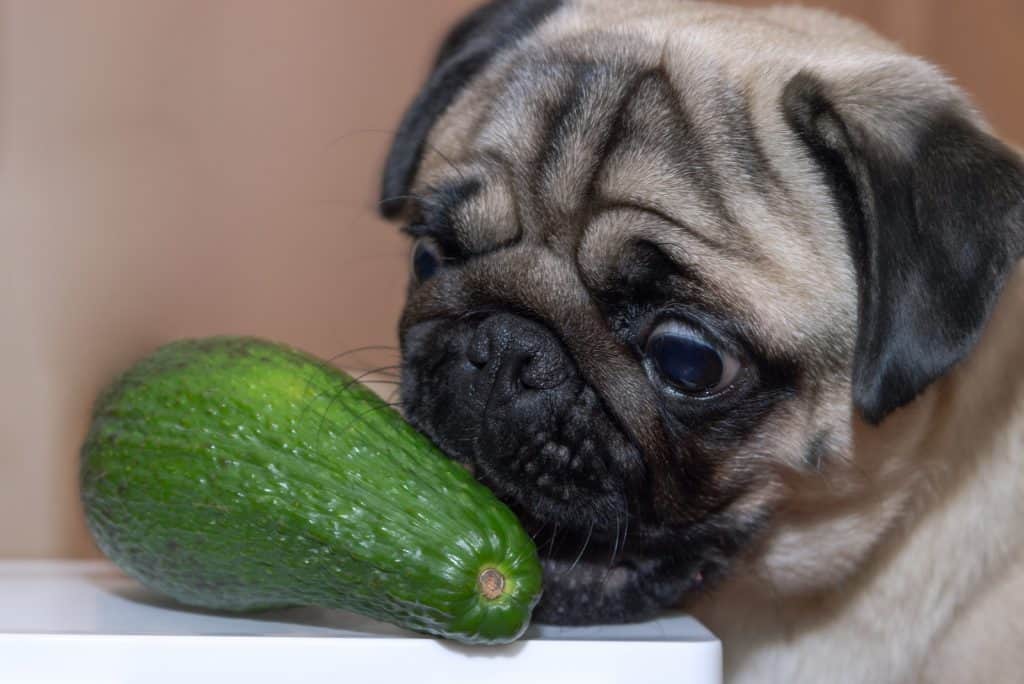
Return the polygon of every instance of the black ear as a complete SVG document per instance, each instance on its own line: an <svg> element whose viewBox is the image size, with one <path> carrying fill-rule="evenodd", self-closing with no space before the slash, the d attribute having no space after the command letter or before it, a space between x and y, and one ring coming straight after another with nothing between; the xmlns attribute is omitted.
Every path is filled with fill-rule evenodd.
<svg viewBox="0 0 1024 684"><path fill-rule="evenodd" d="M911 400L970 352L1011 269L1024 253L1024 168L1020 157L973 122L974 115L945 82L936 81L935 90L946 93L931 100L921 95L929 89L897 89L888 84L868 97L861 91L853 97L809 73L800 73L787 84L781 104L789 122L823 168L847 227L848 242L859 280L859 320L853 367L853 402L869 422L876 423Z"/></svg>
<svg viewBox="0 0 1024 684"><path fill-rule="evenodd" d="M478 74L493 56L531 31L562 4L563 0L493 0L466 17L449 32L438 53L431 76L404 116L390 150L382 177L380 211L385 217L392 218L400 214L405 206L405 198L416 175L426 139L434 125L465 85Z"/></svg>

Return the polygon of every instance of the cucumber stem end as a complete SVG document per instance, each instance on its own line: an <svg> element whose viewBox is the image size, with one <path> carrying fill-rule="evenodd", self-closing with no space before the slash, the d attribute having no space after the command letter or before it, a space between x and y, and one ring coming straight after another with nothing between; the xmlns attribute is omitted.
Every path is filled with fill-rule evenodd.
<svg viewBox="0 0 1024 684"><path fill-rule="evenodd" d="M500 571L492 567L483 570L478 577L478 586L482 595L489 600L494 600L500 597L504 593L506 581L504 576Z"/></svg>

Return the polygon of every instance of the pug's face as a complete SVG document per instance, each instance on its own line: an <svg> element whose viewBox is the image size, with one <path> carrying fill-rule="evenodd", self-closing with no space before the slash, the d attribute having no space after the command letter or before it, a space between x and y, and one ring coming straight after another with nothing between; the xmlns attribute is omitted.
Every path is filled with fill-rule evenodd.
<svg viewBox="0 0 1024 684"><path fill-rule="evenodd" d="M537 538L547 577L537 619L565 623L639 619L712 585L739 560L762 553L780 511L825 469L851 467L851 429L858 414L875 423L911 399L968 352L1020 247L1012 196L1022 185L1019 160L981 129L961 96L927 65L903 55L864 29L827 15L795 10L754 12L697 3L583 1L492 2L452 30L431 77L404 120L385 170L382 206L413 239L409 298L400 324L403 406L409 420L507 502Z"/></svg>

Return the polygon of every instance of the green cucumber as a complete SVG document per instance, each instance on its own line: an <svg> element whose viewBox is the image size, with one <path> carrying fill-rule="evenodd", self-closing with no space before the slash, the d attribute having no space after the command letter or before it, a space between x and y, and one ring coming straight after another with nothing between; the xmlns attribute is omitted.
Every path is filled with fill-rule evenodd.
<svg viewBox="0 0 1024 684"><path fill-rule="evenodd" d="M399 416L388 404L338 369L288 347L251 338L220 337L172 342L136 364L99 397L82 451L81 492L87 524L100 549L120 567L146 585L185 604L219 610L244 611L303 605L342 608L422 632L470 643L504 643L523 633L541 592L541 572L535 546L511 511Z"/></svg>

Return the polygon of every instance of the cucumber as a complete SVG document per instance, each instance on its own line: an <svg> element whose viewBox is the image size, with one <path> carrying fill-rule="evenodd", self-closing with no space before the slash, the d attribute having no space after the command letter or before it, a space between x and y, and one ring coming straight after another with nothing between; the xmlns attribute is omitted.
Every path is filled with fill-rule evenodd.
<svg viewBox="0 0 1024 684"><path fill-rule="evenodd" d="M541 572L535 546L511 511L399 416L386 402L339 370L291 348L252 338L222 337L169 343L131 368L98 398L82 452L81 495L87 524L100 549L129 575L182 603L209 609L240 611L311 605L346 609L407 628L468 643L505 643L520 637L541 592Z"/></svg>

